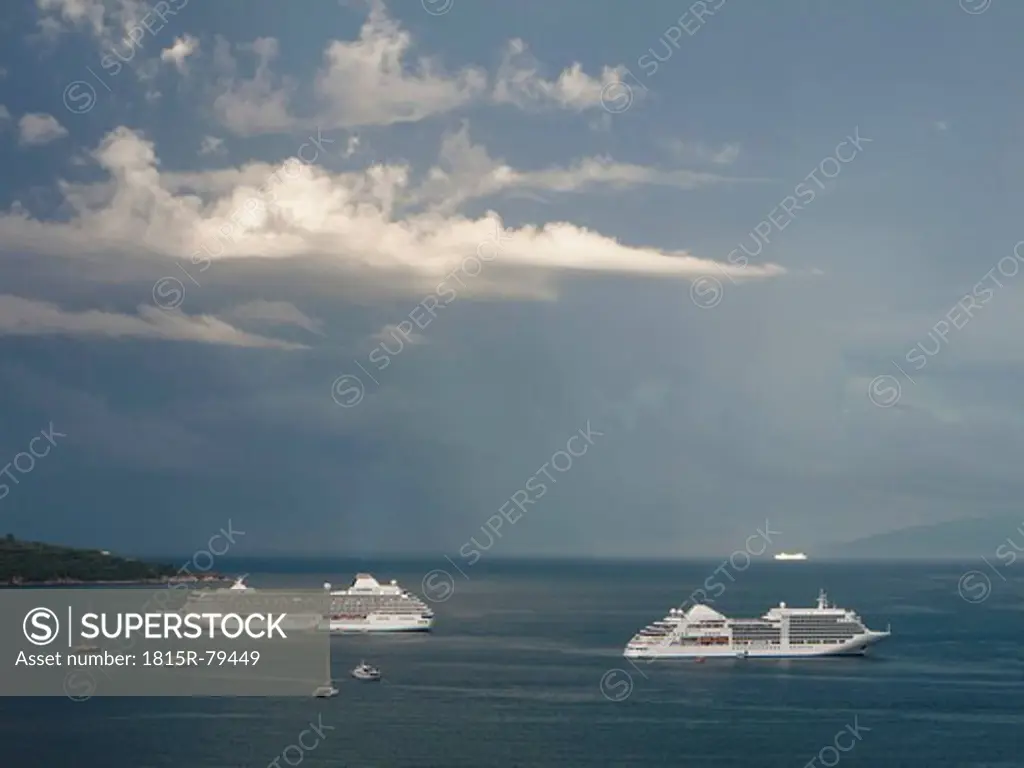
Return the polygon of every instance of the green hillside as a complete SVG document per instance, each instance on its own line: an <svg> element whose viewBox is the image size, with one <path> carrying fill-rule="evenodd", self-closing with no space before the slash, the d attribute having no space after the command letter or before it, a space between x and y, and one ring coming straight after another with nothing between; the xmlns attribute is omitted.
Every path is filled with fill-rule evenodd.
<svg viewBox="0 0 1024 768"><path fill-rule="evenodd" d="M178 569L170 565L149 563L108 554L98 550L70 548L43 543L18 540L10 533L0 540L0 584L30 584L64 582L131 582L166 581L177 574Z"/></svg>

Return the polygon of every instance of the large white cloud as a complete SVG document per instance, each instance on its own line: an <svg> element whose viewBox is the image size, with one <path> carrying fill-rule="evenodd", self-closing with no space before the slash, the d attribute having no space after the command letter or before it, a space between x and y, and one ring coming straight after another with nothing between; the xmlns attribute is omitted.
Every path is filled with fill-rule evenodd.
<svg viewBox="0 0 1024 768"><path fill-rule="evenodd" d="M419 277L418 285L443 278L483 253L505 269L578 270L687 277L717 273L737 279L769 277L783 272L775 265L744 267L698 258L685 251L630 245L566 222L552 222L503 231L500 247L493 244L502 223L496 213L475 219L421 204L432 197L410 183L409 167L377 165L363 171L334 173L294 157L279 164L254 162L235 168L187 173L162 171L152 142L123 126L110 133L92 155L109 179L95 184L60 184L67 206L73 213L67 221L41 221L17 207L0 217L0 246L61 255L112 254L129 259L143 251L202 265L245 257L316 260L333 268L377 274L385 284L396 274ZM626 186L670 181L692 183L687 176L667 180L660 174L603 161L589 161L567 169L522 173L506 167L502 172L510 182L542 189L570 190L603 182ZM470 174L466 190L449 184L440 198L464 199L495 190ZM491 291L491 282L478 281L469 291ZM428 180L441 178L435 173L427 173Z"/></svg>

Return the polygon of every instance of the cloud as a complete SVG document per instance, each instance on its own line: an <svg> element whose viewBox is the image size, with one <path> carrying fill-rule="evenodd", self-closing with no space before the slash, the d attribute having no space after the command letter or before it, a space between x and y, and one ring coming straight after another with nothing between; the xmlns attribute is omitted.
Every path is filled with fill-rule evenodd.
<svg viewBox="0 0 1024 768"><path fill-rule="evenodd" d="M151 84L160 72L160 60L171 61L184 72L184 59L198 47L198 42L187 34L158 57L146 57L145 52L155 45L153 38L173 22L174 18L189 5L190 0L88 0L35 0L40 15L39 26L44 37L52 41L64 32L83 31L92 37L99 51L103 68L115 76L124 67L129 68L145 88L144 97L151 104L162 96Z"/></svg>
<svg viewBox="0 0 1024 768"><path fill-rule="evenodd" d="M236 65L225 40L220 43L218 62L231 73L221 80L214 108L226 128L240 135L250 135L316 124L325 127L379 126L418 121L430 116L449 112L468 103L486 91L487 75L483 70L471 67L450 75L433 59L421 56L406 69L406 59L412 47L411 35L389 17L382 3L375 1L356 41L330 41L324 52L324 64L313 81L319 109L315 118L301 119L290 114L290 82L272 73L269 65L278 56L278 42L272 38L261 38L248 46L259 58L253 78L239 80L234 73Z"/></svg>
<svg viewBox="0 0 1024 768"><path fill-rule="evenodd" d="M527 197L532 192L543 191L563 193L578 192L604 186L615 190L645 185L692 189L705 185L750 181L683 169L664 170L615 161L607 156L582 159L569 166L519 172L500 161L491 158L484 147L473 144L469 136L468 126L465 122L459 130L444 137L440 154L440 165L430 170L421 185L412 192L412 197L419 203L432 205L438 211L454 211L466 201L505 192L520 192Z"/></svg>
<svg viewBox="0 0 1024 768"><path fill-rule="evenodd" d="M402 122L414 122L432 115L447 113L465 105L485 92L488 75L479 68L469 67L448 75L437 61L428 57L417 58L407 72L405 61L412 47L412 36L388 16L382 3L375 1L358 39L350 42L332 41L324 52L325 66L316 79L316 91L324 105L324 119L332 126L386 125Z"/></svg>
<svg viewBox="0 0 1024 768"><path fill-rule="evenodd" d="M0 121L6 121L11 119L11 115L6 106L0 104Z"/></svg>
<svg viewBox="0 0 1024 768"><path fill-rule="evenodd" d="M424 343L427 337L401 327L397 324L389 323L380 328L376 333L372 335L371 341L378 342L405 344L415 345Z"/></svg>
<svg viewBox="0 0 1024 768"><path fill-rule="evenodd" d="M223 151L223 139L211 136L204 136L201 142L199 153L201 155L206 155L219 153Z"/></svg>
<svg viewBox="0 0 1024 768"><path fill-rule="evenodd" d="M184 72L186 67L185 60L199 49L199 41L194 37L187 34L183 37L176 38L172 46L161 51L160 61L172 63L180 72Z"/></svg>
<svg viewBox="0 0 1024 768"><path fill-rule="evenodd" d="M277 301L255 300L232 308L224 315L235 320L260 322L275 326L290 325L302 328L316 335L324 335L322 322L311 318L306 315L290 303Z"/></svg>
<svg viewBox="0 0 1024 768"><path fill-rule="evenodd" d="M116 338L144 338L194 342L252 348L301 349L304 346L246 333L212 316L189 316L177 311L169 313L152 306L139 306L139 315L130 315L93 310L75 312L63 310L55 304L27 299L7 294L0 294L0 336L23 336L62 335Z"/></svg>
<svg viewBox="0 0 1024 768"><path fill-rule="evenodd" d="M139 23L151 13L148 4L143 0L35 0L40 14L39 25L44 35L51 38L64 32L83 28L93 36L103 48L111 48L115 43L130 44L129 32L134 28L142 28ZM166 14L172 17L177 9L170 7ZM172 0L171 6L180 5L183 0ZM157 16L150 16L154 21Z"/></svg>
<svg viewBox="0 0 1024 768"><path fill-rule="evenodd" d="M712 155L711 161L716 164L730 164L736 161L740 153L740 148L738 144L728 144L716 153Z"/></svg>
<svg viewBox="0 0 1024 768"><path fill-rule="evenodd" d="M407 166L377 165L361 171L334 173L294 158L275 164L254 162L236 168L180 174L162 172L152 142L123 126L110 133L92 154L109 179L91 184L62 183L61 191L72 214L66 221L40 221L17 207L0 217L0 246L72 257L139 258L140 251L205 264L241 258L302 259L337 279L355 276L398 289L420 291L447 278L484 253L498 268L465 288L471 292L504 294L505 286L495 285L505 270L575 270L686 277L717 273L739 280L772 277L784 271L776 265L737 266L700 258L682 250L630 245L562 220L507 230L494 212L475 218L429 210L408 210L417 201L409 189L410 170ZM573 171L545 171L538 177L547 189L567 189L579 184L579 174L588 179L617 179L621 184L644 182L636 167L595 162ZM507 171L516 180L519 172Z"/></svg>
<svg viewBox="0 0 1024 768"><path fill-rule="evenodd" d="M545 80L540 74L540 64L529 52L524 40L514 39L508 42L491 94L495 102L512 104L521 108L551 106L578 111L602 107L602 95L607 95L606 89L615 83L620 82L625 71L624 67L604 67L600 77L592 77L583 72L582 65L575 63L563 70L556 80Z"/></svg>
<svg viewBox="0 0 1024 768"><path fill-rule="evenodd" d="M577 62L564 70L551 82L542 78L539 64L528 52L522 40L511 40L492 84L485 69L471 65L449 73L437 59L429 56L413 57L413 37L388 15L383 3L375 0L356 40L330 42L324 50L322 67L314 78L315 114L303 117L293 114L290 96L296 83L271 71L271 62L278 57L278 40L264 37L238 49L257 53L257 66L251 78L238 78L237 63L226 40L219 39L215 58L224 73L218 82L214 110L225 127L238 135L252 135L319 126L325 128L349 128L414 122L455 111L485 98L526 108L553 107L582 111L600 107L604 88L620 80L625 68L605 66L599 76L588 76Z"/></svg>
<svg viewBox="0 0 1024 768"><path fill-rule="evenodd" d="M36 4L41 16L40 25L46 34L56 34L62 31L84 26L96 36L102 35L106 28L106 12L102 0L36 0Z"/></svg>
<svg viewBox="0 0 1024 768"><path fill-rule="evenodd" d="M270 63L277 57L279 48L277 40L273 38L259 38L249 44L238 46L240 50L254 54L258 60L253 78L239 79L236 75L237 63L232 55L230 44L219 36L215 43L215 66L228 72L221 76L217 83L218 94L213 104L214 112L225 127L234 133L242 136L278 132L286 132L305 123L290 115L289 94L292 88L290 80L276 76L270 71Z"/></svg>
<svg viewBox="0 0 1024 768"><path fill-rule="evenodd" d="M718 147L710 146L701 142L694 142L676 139L666 142L665 146L678 162L686 162L709 163L717 165L730 165L738 159L741 149L739 144L733 143L728 143Z"/></svg>
<svg viewBox="0 0 1024 768"><path fill-rule="evenodd" d="M68 132L53 116L41 113L31 113L23 116L19 121L20 143L24 146L41 146L67 136Z"/></svg>

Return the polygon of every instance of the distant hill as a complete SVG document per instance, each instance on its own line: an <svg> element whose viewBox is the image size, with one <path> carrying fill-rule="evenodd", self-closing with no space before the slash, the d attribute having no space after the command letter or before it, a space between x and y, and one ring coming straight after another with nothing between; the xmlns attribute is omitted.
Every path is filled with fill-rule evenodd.
<svg viewBox="0 0 1024 768"><path fill-rule="evenodd" d="M157 564L117 556L101 550L82 549L18 540L10 533L0 539L0 584L19 585L93 583L163 583L180 580L177 567L167 564ZM207 574L205 580L220 580L218 574Z"/></svg>
<svg viewBox="0 0 1024 768"><path fill-rule="evenodd" d="M1024 549L1024 513L1023 515L965 519L936 524L910 527L829 546L820 553L831 558L898 559L959 559L993 555L997 547L1005 544L1009 538Z"/></svg>

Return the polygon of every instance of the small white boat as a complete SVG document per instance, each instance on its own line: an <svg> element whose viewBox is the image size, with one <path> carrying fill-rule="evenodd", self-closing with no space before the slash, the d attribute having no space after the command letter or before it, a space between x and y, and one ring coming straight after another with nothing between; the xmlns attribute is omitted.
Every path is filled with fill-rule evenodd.
<svg viewBox="0 0 1024 768"><path fill-rule="evenodd" d="M379 669L362 661L358 666L353 669L351 673L354 678L367 681L378 681L382 678Z"/></svg>

